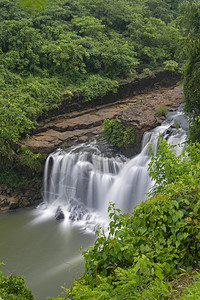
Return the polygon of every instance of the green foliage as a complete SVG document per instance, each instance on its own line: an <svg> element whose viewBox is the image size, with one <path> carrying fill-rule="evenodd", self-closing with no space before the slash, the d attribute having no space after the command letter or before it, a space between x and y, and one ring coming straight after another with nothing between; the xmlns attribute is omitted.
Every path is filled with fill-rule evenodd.
<svg viewBox="0 0 200 300"><path fill-rule="evenodd" d="M86 283L84 279L80 278L79 282L74 282L72 287L66 291L66 299L122 299L150 299L164 299L171 294L169 284L164 282L161 278L161 270L159 264L153 264L144 256L136 262L136 268L131 268L123 269L119 267L115 269L114 276L113 278L109 277L103 277L97 274L96 281L96 286L92 288L91 286ZM62 297L57 299L63 299Z"/></svg>
<svg viewBox="0 0 200 300"><path fill-rule="evenodd" d="M157 114L160 116L166 116L168 112L169 112L167 108L162 106L159 106L155 108L156 115Z"/></svg>
<svg viewBox="0 0 200 300"><path fill-rule="evenodd" d="M124 132L123 139L123 144L126 145L133 144L135 139L134 132L134 128L130 126L126 128Z"/></svg>
<svg viewBox="0 0 200 300"><path fill-rule="evenodd" d="M199 56L188 61L188 64L186 65L184 75L185 73L184 85L185 105L185 109L188 114L189 115L191 120L197 120L197 119L200 114L200 108L199 104L200 94L200 65L200 54Z"/></svg>
<svg viewBox="0 0 200 300"><path fill-rule="evenodd" d="M189 300L197 300L200 296L200 274L197 272L192 280L192 281L188 287L185 287L185 288L179 299L182 300L188 299Z"/></svg>
<svg viewBox="0 0 200 300"><path fill-rule="evenodd" d="M108 78L100 76L101 75L92 75L87 78L87 79L82 85L80 88L81 92L83 93L84 101L89 101L93 100L97 98L101 98L110 92L110 91L115 92L117 91L118 84L117 81L112 80Z"/></svg>
<svg viewBox="0 0 200 300"><path fill-rule="evenodd" d="M167 23L170 23L177 15L178 17L177 9L180 2L181 1L174 0L176 1L172 1L154 0L150 0L146 2L150 10L152 18L153 17L159 18L162 20Z"/></svg>
<svg viewBox="0 0 200 300"><path fill-rule="evenodd" d="M0 132L0 152L4 157L9 155L8 149L18 142L22 135L29 134L36 124L37 118L47 111L50 108L58 106L60 95L60 88L58 82L54 79L40 79L32 77L31 76L23 80L20 76L14 74L2 67L0 73L0 84L1 88L0 97L0 121L1 125Z"/></svg>
<svg viewBox="0 0 200 300"><path fill-rule="evenodd" d="M2 275L2 271L0 269L0 299L7 300L33 300L34 298L31 292L32 291L29 291L25 284L24 277L20 276L11 275L7 276L6 277Z"/></svg>
<svg viewBox="0 0 200 300"><path fill-rule="evenodd" d="M194 142L199 141L200 137L200 120L199 116L195 119L190 121L190 127L189 134L188 136L190 141L194 143Z"/></svg>
<svg viewBox="0 0 200 300"><path fill-rule="evenodd" d="M0 184L5 184L12 188L17 188L22 187L22 186L34 181L40 177L35 176L34 178L32 175L31 179L26 176L19 171L20 170L14 169L13 169L11 165L10 170L8 167L5 171L4 168L0 174Z"/></svg>
<svg viewBox="0 0 200 300"><path fill-rule="evenodd" d="M21 6L21 7L25 8L29 8L31 11L32 12L34 13L36 9L37 10L42 10L47 0L19 0L19 2Z"/></svg>
<svg viewBox="0 0 200 300"><path fill-rule="evenodd" d="M157 7L149 1L109 0L76 0L70 1L54 0L20 0L16 1L0 0L0 94L0 155L10 159L17 146L16 145L22 137L29 135L37 124L37 120L45 115L48 111L59 104L60 96L63 91L82 91L84 95L84 101L91 101L96 98L100 98L111 91L115 93L119 80L130 78L140 66L150 68L163 64L165 60L172 60L179 35L175 22L171 22L177 15L177 1L172 3L162 0L157 1ZM128 140L130 133L126 132L125 139Z"/></svg>
<svg viewBox="0 0 200 300"><path fill-rule="evenodd" d="M43 44L42 49L43 54L44 54L49 71L53 73L60 73L67 77L66 80L69 82L74 82L80 75L85 73L85 65L84 60L88 55L87 51L80 43L79 39L75 39L69 34L60 34L58 39L55 41L47 41Z"/></svg>
<svg viewBox="0 0 200 300"><path fill-rule="evenodd" d="M110 120L108 119L104 120L103 124L104 128L103 136L107 141L116 146L119 147L125 146L133 143L134 141L134 131L132 127L125 127L118 118L117 118Z"/></svg>
<svg viewBox="0 0 200 300"><path fill-rule="evenodd" d="M173 71L178 68L178 63L177 62L173 60L168 60L170 61L166 61L162 64L164 65L164 70Z"/></svg>
<svg viewBox="0 0 200 300"><path fill-rule="evenodd" d="M183 179L184 181L188 178L194 174L190 173L192 169L198 167L198 163L200 159L200 144L196 144L190 145L186 147L181 155L177 156L173 150L173 146L170 146L166 141L159 138L159 145L157 153L154 153L152 148L150 152L152 157L149 166L149 173L151 177L154 181L154 186L152 190L154 194L163 192L167 184L171 184Z"/></svg>
<svg viewBox="0 0 200 300"><path fill-rule="evenodd" d="M133 45L135 46L135 50L138 54L139 59L148 67L150 66L153 67L167 60L167 61L173 59L173 54L176 48L177 43L179 38L179 33L177 28L171 24L167 24L159 18L152 17L148 18L141 18L141 16L135 16L132 22L127 26L129 34L133 41Z"/></svg>
<svg viewBox="0 0 200 300"><path fill-rule="evenodd" d="M187 61L185 66L184 75L184 84L185 106L185 110L188 114L190 118L191 123L190 134L191 141L200 141L200 135L197 134L198 130L198 120L200 113L200 107L199 103L200 95L200 37L199 39L200 31L200 5L199 1L191 0L184 2L181 7L182 15L180 21L183 33L183 37L180 43L179 50L178 54L180 59L186 59Z"/></svg>
<svg viewBox="0 0 200 300"><path fill-rule="evenodd" d="M143 71L143 72L145 75L149 75L153 72L148 68L144 68Z"/></svg>
<svg viewBox="0 0 200 300"><path fill-rule="evenodd" d="M165 281L167 276L171 276L197 264L200 257L200 187L199 183L200 175L200 144L188 145L182 157L176 156L171 147L161 140L158 154L153 156L150 167L150 174L156 185L152 191L153 197L149 197L146 201L135 207L131 216L127 213L122 214L119 209L115 208L114 204L109 204L110 220L108 233L96 231L97 238L93 246L83 252L85 260L85 272L79 280L75 281L70 289L66 290L66 296L57 299L96 299L165 299L170 298L172 291L170 284Z"/></svg>
<svg viewBox="0 0 200 300"><path fill-rule="evenodd" d="M72 24L77 32L82 36L101 37L105 30L105 25L102 25L102 21L94 17L90 16L91 17L87 16L82 17L74 16L73 21L72 19Z"/></svg>
<svg viewBox="0 0 200 300"><path fill-rule="evenodd" d="M20 150L19 153L18 160L20 165L25 167L29 167L32 171L36 171L41 168L41 162L40 164L41 154L35 154L30 151L25 145L22 145Z"/></svg>
<svg viewBox="0 0 200 300"><path fill-rule="evenodd" d="M119 41L119 39L114 39L106 41L105 41L101 48L102 64L103 62L104 70L105 74L113 78L121 77L125 78L130 74L134 73L135 69L139 62L138 61L135 57L136 56L136 52L134 52L134 47L130 45L129 44L128 42L124 43Z"/></svg>

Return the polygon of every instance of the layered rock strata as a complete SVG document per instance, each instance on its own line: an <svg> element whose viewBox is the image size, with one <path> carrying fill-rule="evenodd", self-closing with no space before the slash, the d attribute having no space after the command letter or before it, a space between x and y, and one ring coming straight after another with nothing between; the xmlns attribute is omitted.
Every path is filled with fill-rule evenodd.
<svg viewBox="0 0 200 300"><path fill-rule="evenodd" d="M108 104L101 106L68 114L64 114L45 121L39 125L36 132L27 140L22 141L33 153L41 153L44 160L48 155L49 153L60 147L66 147L74 143L81 143L87 140L92 136L103 133L103 128L102 123L107 118L111 119L117 116L121 120L124 125L133 127L135 132L135 144L129 151L130 155L133 155L139 152L140 148L141 139L144 132L151 129L160 124L165 117L157 113L157 108L165 108L169 110L172 110L178 107L182 101L183 97L182 87L178 86L169 89L161 89L155 92L124 99L116 102L112 104Z"/></svg>

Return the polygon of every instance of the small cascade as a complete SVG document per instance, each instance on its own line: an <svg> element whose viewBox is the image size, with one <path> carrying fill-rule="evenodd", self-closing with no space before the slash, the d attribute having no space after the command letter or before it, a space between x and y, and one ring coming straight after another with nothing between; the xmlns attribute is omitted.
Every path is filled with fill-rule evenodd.
<svg viewBox="0 0 200 300"><path fill-rule="evenodd" d="M102 138L65 150L59 149L55 152L49 155L46 162L44 173L44 198L43 209L44 213L50 210L58 220L71 220L79 223L87 228L89 227L93 230L107 220L107 209L110 201L124 212L131 212L135 206L145 200L145 195L152 183L148 175L148 166L150 157L149 152L149 146L150 142L153 151L157 152L158 140L159 135L161 135L176 147L177 154L181 153L186 136L187 122L184 118L181 110L169 114L165 122L151 131L145 133L143 137L141 153L130 160L121 155L114 153Z"/></svg>

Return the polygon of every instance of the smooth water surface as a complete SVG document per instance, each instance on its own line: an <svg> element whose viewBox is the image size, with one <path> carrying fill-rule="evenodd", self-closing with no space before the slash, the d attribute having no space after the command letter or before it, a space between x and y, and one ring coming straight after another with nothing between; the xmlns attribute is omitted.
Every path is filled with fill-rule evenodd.
<svg viewBox="0 0 200 300"><path fill-rule="evenodd" d="M73 281L80 273L84 271L84 262L79 251L80 247L87 248L94 242L94 234L87 233L81 228L70 223L60 222L51 217L46 219L35 217L38 213L37 210L22 210L10 213L0 213L0 262L4 262L5 266L1 266L4 275L12 273L16 275L24 275L28 287L33 293L37 300L44 300L48 296L56 296L61 293L61 286L69 287Z"/></svg>

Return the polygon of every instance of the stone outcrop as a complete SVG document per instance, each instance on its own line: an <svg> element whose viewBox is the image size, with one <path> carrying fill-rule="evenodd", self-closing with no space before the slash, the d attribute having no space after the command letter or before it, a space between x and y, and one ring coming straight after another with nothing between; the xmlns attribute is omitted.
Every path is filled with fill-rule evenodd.
<svg viewBox="0 0 200 300"><path fill-rule="evenodd" d="M152 129L161 124L165 117L165 116L158 114L159 108L165 108L169 111L176 109L180 105L183 100L183 92L182 87L178 86L170 89L162 90L138 97L134 97L137 98L136 103L125 110L124 110L118 114L118 117L122 122L125 126L131 126L134 128L135 136L135 141L133 149L124 149L126 155L132 155L137 153L140 151L141 141L143 134L147 131Z"/></svg>
<svg viewBox="0 0 200 300"><path fill-rule="evenodd" d="M42 181L38 180L28 184L22 188L11 188L4 184L0 184L0 211L4 211L13 210L20 207L27 207L34 206L40 203L42 198L41 195L42 195L41 190L41 182Z"/></svg>
<svg viewBox="0 0 200 300"><path fill-rule="evenodd" d="M181 87L177 86L170 89L162 89L146 94L139 95L134 97L124 99L111 104L108 104L89 109L62 115L52 119L46 120L45 122L41 123L34 135L33 135L27 140L22 141L32 152L41 153L44 160L48 155L49 153L60 147L66 147L74 143L80 143L86 141L92 136L103 132L102 122L107 118L111 119L117 116L125 125L134 127L135 135L135 145L128 151L130 156L139 152L141 139L144 132L151 129L161 123L164 118L156 113L156 108L161 107L165 107L170 110L171 110L179 106L183 98L183 92Z"/></svg>

